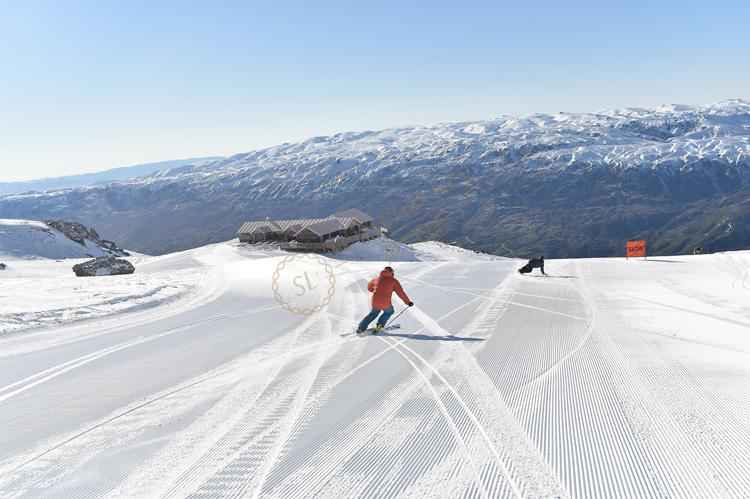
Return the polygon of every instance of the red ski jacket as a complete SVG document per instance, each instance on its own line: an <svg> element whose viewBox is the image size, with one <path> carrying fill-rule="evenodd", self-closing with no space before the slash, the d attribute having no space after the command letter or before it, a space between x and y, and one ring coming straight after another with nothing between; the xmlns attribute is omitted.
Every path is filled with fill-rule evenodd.
<svg viewBox="0 0 750 499"><path fill-rule="evenodd" d="M373 293L372 300L372 308L380 310L384 310L391 306L391 296L394 290L407 306L410 301L398 280L394 277L392 273L386 270L382 270L379 276L371 280L368 284L368 290Z"/></svg>

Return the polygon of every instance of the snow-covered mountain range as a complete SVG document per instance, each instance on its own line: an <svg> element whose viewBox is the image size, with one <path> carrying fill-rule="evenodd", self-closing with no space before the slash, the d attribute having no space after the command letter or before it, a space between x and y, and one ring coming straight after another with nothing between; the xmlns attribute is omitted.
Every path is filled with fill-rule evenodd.
<svg viewBox="0 0 750 499"><path fill-rule="evenodd" d="M267 217L322 216L342 206L355 206L372 214L398 238L408 241L439 239L502 255L587 256L621 254L625 239L646 237L653 252L679 253L699 244L712 251L750 246L750 101L731 100L703 106L666 105L650 109L620 109L597 113L566 113L499 118L491 120L340 134L243 153L225 159L161 171L150 176L103 185L0 197L0 216L19 218L72 218L98 227L126 246L144 252L163 253L230 238L244 220Z"/></svg>

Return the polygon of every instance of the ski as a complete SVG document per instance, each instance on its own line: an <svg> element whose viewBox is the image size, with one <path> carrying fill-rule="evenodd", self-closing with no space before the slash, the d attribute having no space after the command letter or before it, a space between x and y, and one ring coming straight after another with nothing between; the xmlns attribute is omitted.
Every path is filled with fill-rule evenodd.
<svg viewBox="0 0 750 499"><path fill-rule="evenodd" d="M344 333L340 335L342 337L350 335L365 336L370 335L374 335L383 334L375 332L375 328L371 327L362 332L353 331L349 333ZM384 328L384 332L393 330L398 329L402 326L399 324L394 324L388 326Z"/></svg>
<svg viewBox="0 0 750 499"><path fill-rule="evenodd" d="M369 328L363 332L358 334L362 335L367 334L371 334L376 335L380 333L375 332L375 327L370 327L372 328ZM383 331L388 331L396 329L398 329L402 326L399 324L392 324L394 325L389 325L385 327Z"/></svg>

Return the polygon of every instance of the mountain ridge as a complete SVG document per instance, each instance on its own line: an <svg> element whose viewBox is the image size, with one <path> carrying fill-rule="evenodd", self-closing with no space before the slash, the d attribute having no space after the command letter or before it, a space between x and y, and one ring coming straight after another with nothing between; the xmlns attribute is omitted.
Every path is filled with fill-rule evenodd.
<svg viewBox="0 0 750 499"><path fill-rule="evenodd" d="M0 195L22 194L34 191L45 191L75 188L84 186L128 179L151 174L157 171L206 161L221 160L222 156L210 156L208 157L196 157L147 163L111 168L95 172L55 177L47 177L24 181L0 182Z"/></svg>

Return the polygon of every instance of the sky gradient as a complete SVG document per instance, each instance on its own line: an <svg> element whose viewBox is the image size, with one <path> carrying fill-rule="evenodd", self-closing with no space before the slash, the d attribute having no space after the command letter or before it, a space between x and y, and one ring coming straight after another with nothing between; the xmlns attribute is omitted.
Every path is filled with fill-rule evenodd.
<svg viewBox="0 0 750 499"><path fill-rule="evenodd" d="M344 131L419 125L538 112L587 111L629 106L643 107L667 103L701 104L730 98L750 98L750 37L747 33L750 10L748 2L543 2L367 2L357 6L353 1L331 2L10 1L0 0L0 182L90 172L118 166L195 156L228 155L275 144Z"/></svg>

